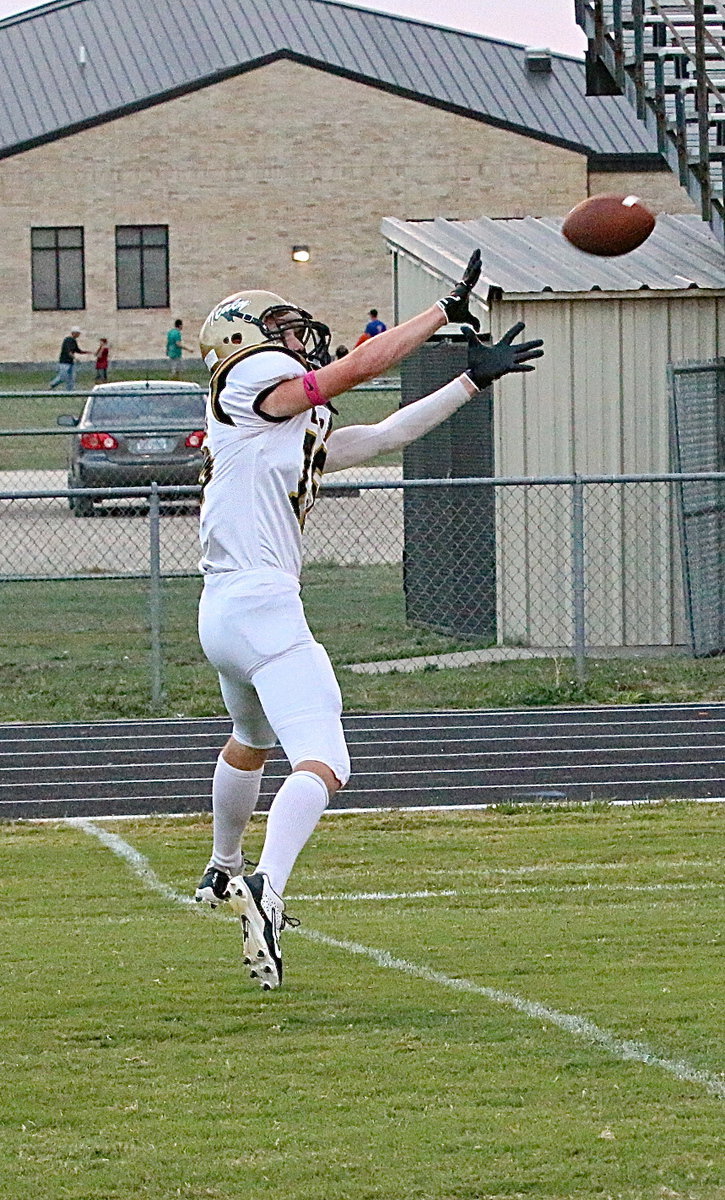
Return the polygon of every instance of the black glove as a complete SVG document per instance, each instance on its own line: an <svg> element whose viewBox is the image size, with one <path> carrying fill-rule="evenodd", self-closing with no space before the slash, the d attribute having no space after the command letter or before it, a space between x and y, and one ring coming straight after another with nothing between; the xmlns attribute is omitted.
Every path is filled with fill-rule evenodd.
<svg viewBox="0 0 725 1200"><path fill-rule="evenodd" d="M448 296L436 302L445 314L448 322L459 323L468 322L477 332L480 328L480 321L470 313L468 305L470 293L480 277L481 271L481 254L480 249L476 249L470 258L462 279Z"/></svg>
<svg viewBox="0 0 725 1200"><path fill-rule="evenodd" d="M543 339L538 339L512 345L514 339L525 327L524 322L518 322L506 333L498 343L492 345L482 343L471 328L466 327L461 330L468 343L468 361L466 373L479 389L486 387L494 380L508 373L534 371L534 366L529 364L526 360L543 357Z"/></svg>

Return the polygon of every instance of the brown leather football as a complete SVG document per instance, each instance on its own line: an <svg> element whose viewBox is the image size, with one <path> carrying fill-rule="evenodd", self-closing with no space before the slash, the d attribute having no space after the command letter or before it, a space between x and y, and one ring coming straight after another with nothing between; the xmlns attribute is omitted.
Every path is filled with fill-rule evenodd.
<svg viewBox="0 0 725 1200"><path fill-rule="evenodd" d="M590 197L573 208L564 220L562 232L569 242L586 253L599 256L614 257L629 253L642 244L651 233L655 225L655 218L651 211L634 195L627 196L603 194Z"/></svg>

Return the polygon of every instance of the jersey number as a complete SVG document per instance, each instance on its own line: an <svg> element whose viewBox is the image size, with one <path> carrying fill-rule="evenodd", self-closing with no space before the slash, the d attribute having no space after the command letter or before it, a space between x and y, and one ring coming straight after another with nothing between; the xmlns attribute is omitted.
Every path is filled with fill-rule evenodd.
<svg viewBox="0 0 725 1200"><path fill-rule="evenodd" d="M314 504L319 488L327 454L326 445L320 444L315 451L317 436L314 431L308 430L305 434L303 444L303 466L298 485L297 491L290 493L289 498L301 529L303 531L307 514Z"/></svg>
<svg viewBox="0 0 725 1200"><path fill-rule="evenodd" d="M203 443L201 452L202 456L202 465L199 472L198 481L201 487L200 503L203 502L205 489L212 477L214 459L207 444Z"/></svg>

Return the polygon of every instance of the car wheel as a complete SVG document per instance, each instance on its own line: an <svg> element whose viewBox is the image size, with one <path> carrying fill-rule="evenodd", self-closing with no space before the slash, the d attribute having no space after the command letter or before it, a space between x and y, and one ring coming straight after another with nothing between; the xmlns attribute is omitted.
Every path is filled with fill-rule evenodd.
<svg viewBox="0 0 725 1200"><path fill-rule="evenodd" d="M93 516L94 510L94 503L91 497L85 496L68 496L69 507L76 517L89 517ZM68 489L83 487L83 480L68 474Z"/></svg>
<svg viewBox="0 0 725 1200"><path fill-rule="evenodd" d="M92 499L87 496L77 496L72 498L72 502L71 506L73 512L76 517L83 518L92 517L94 513L94 504Z"/></svg>

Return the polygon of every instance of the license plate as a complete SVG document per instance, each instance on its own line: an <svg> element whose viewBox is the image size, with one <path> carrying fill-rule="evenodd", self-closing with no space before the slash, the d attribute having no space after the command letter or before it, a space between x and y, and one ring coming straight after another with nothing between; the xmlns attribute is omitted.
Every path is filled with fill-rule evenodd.
<svg viewBox="0 0 725 1200"><path fill-rule="evenodd" d="M169 452L175 446L175 440L161 437L150 437L138 439L130 443L129 447L132 453L145 454L156 454Z"/></svg>

